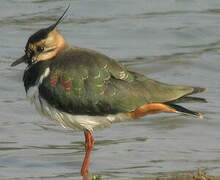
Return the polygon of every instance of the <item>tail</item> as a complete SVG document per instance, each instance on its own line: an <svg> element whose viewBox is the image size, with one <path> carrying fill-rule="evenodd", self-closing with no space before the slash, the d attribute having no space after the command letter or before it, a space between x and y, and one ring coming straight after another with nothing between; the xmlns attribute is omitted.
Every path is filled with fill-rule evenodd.
<svg viewBox="0 0 220 180"><path fill-rule="evenodd" d="M181 106L175 104L167 103L151 103L149 104L145 104L141 106L135 110L130 112L126 112L125 114L131 118L136 119L142 117L146 115L153 114L162 113L160 112L175 113L180 113L186 115L188 115L196 117L203 118L203 115L201 113L192 111Z"/></svg>
<svg viewBox="0 0 220 180"><path fill-rule="evenodd" d="M188 102L193 103L207 103L207 100L203 98L188 96L185 96L181 97L175 100L171 101L169 101L170 104L183 103L190 103Z"/></svg>
<svg viewBox="0 0 220 180"><path fill-rule="evenodd" d="M190 93L175 100L164 103L166 105L172 109L173 109L177 112L175 113L180 113L186 115L188 115L196 117L203 118L203 117L202 113L197 112L193 111L190 110L183 107L179 105L173 104L176 103L183 103L194 102L205 103L207 102L206 99L202 98L189 96L189 95L194 94L200 93L206 90L206 88L197 87L193 87L193 91Z"/></svg>
<svg viewBox="0 0 220 180"><path fill-rule="evenodd" d="M193 89L190 93L186 94L183 96L171 101L159 103L153 103L145 104L134 110L134 111L124 113L128 116L134 119L135 119L151 114L155 114L163 112L172 113L180 113L186 115L195 116L193 117L203 118L203 116L201 113L190 110L183 107L179 105L174 104L176 103L195 102L200 102L205 103L207 102L204 98L194 97L189 96L189 95L198 93L202 92L206 90L205 88L195 87L193 87Z"/></svg>
<svg viewBox="0 0 220 180"><path fill-rule="evenodd" d="M175 100L164 103L166 105L173 109L178 113L179 113L183 114L197 117L202 118L203 118L203 116L202 114L198 112L192 111L183 107L179 105L173 104L176 103L183 103L194 102L205 103L207 102L206 99L202 98L189 96L190 95L200 93L206 90L206 88L197 87L193 87L193 91L190 93Z"/></svg>
<svg viewBox="0 0 220 180"><path fill-rule="evenodd" d="M175 113L180 113L186 115L195 116L193 117L203 118L203 115L199 112L192 111L183 107L179 105L167 103L164 104L166 105L172 109L173 109L177 112Z"/></svg>

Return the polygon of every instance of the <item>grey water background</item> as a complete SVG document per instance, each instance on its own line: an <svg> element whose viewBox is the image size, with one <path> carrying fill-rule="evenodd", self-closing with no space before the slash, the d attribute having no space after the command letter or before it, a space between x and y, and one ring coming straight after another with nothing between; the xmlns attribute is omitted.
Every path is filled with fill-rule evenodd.
<svg viewBox="0 0 220 180"><path fill-rule="evenodd" d="M11 68L10 64L17 58L23 55L23 51L28 38L32 33L53 23L63 13L69 2L71 7L63 21L58 28L70 44L93 49L101 52L125 64L131 69L163 82L208 87L207 91L199 96L207 98L208 104L184 104L189 108L204 113L205 119L198 119L179 115L163 114L145 117L137 121L113 124L112 128L100 130L94 132L96 143L91 158L91 165L90 172L101 175L103 179L123 180L130 179L138 180L146 177L177 174L183 172L195 171L199 167L211 174L220 174L220 62L220 0L214 0L125 0L75 0L71 1L45 0L1 0L0 5L0 117L0 180L31 179L36 180L41 179L45 180L50 179L58 180L65 179L82 179L79 174L84 155L84 136L82 132L60 127L54 122L40 116L33 107L26 100L22 80L23 71L26 65L21 65Z"/></svg>

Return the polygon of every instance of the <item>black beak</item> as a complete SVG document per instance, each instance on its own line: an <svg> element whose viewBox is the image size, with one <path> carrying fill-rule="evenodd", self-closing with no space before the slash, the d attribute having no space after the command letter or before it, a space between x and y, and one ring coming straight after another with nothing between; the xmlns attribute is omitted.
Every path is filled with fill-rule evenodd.
<svg viewBox="0 0 220 180"><path fill-rule="evenodd" d="M15 61L11 64L11 67L15 66L21 63L26 63L28 58L27 59L26 53L25 55Z"/></svg>

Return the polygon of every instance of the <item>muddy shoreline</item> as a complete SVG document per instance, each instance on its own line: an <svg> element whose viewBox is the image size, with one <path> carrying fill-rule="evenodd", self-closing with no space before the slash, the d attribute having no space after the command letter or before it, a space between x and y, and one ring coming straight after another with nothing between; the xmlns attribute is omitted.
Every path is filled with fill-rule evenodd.
<svg viewBox="0 0 220 180"><path fill-rule="evenodd" d="M214 176L206 174L205 172L200 170L199 168L197 171L198 172L190 173L185 173L180 175L174 176L167 176L163 177L151 178L135 179L131 179L134 180L220 180L220 175L218 176Z"/></svg>

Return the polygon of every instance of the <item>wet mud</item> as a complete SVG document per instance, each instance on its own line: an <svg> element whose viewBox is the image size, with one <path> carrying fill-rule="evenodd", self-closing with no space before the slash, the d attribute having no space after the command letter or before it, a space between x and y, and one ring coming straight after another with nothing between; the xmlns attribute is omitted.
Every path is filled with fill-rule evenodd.
<svg viewBox="0 0 220 180"><path fill-rule="evenodd" d="M186 173L179 175L173 176L161 177L151 178L147 178L139 179L141 178L135 179L131 179L134 180L220 180L220 174L219 176L215 176L209 175L203 171L202 172L199 168L197 171L198 172L190 173Z"/></svg>

